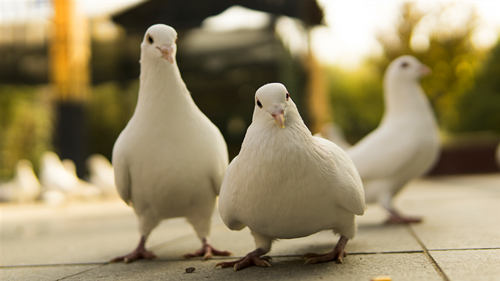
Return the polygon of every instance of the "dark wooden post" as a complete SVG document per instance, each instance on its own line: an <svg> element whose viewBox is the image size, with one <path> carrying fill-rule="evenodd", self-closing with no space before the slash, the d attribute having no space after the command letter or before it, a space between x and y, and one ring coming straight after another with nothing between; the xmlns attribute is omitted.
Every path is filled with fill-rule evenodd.
<svg viewBox="0 0 500 281"><path fill-rule="evenodd" d="M90 55L88 26L85 18L76 9L76 4L74 0L53 0L54 16L50 50L51 72L51 82L53 87L55 106L55 128L53 139L56 151L62 158L70 158L75 162L79 176L83 175L85 167L84 163L87 155L86 146L87 141L85 109L85 104L87 97L89 77L88 63Z"/></svg>

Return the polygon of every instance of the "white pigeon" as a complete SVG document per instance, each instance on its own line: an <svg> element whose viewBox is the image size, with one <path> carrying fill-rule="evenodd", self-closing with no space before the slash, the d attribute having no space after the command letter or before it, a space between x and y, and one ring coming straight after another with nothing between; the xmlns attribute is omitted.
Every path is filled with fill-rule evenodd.
<svg viewBox="0 0 500 281"><path fill-rule="evenodd" d="M9 182L0 185L0 201L14 202L23 203L27 202L31 202L37 199L40 194L41 187L39 182L33 170L32 163L28 160L23 159L19 160L17 164L14 178Z"/></svg>
<svg viewBox="0 0 500 281"><path fill-rule="evenodd" d="M256 249L237 261L218 263L222 267L232 267L237 270L253 265L262 266L270 266L267 257L260 257L270 251L273 240L281 238L287 239L307 236L322 230L331 229L342 236L335 247L331 252L323 255L311 254L306 256L306 263L333 261L341 262L345 254L344 248L348 240L354 237L356 230L355 215L363 215L365 207L362 182L353 163L342 149L328 140L313 136L304 123L285 86L279 83L271 83L263 86L256 91L253 119L246 133L239 155L233 159L228 168L222 185L219 200L219 211L224 222L231 230L239 230L248 225L255 240Z"/></svg>
<svg viewBox="0 0 500 281"><path fill-rule="evenodd" d="M63 193L69 198L89 200L97 198L100 194L100 190L92 185L78 178L76 174L76 168L74 162L69 159L64 159L62 162L56 153L48 151L43 154L41 159L40 178L42 185L45 189L44 192L51 190L55 190Z"/></svg>
<svg viewBox="0 0 500 281"><path fill-rule="evenodd" d="M227 148L223 137L218 129L197 107L183 81L175 59L177 32L171 27L160 23L147 28L141 47L141 62L140 85L137 106L132 117L114 145L112 160L115 171L115 182L121 198L134 209L139 221L141 238L138 247L129 254L112 260L129 262L137 259L154 258L154 254L145 249L145 242L150 233L162 220L177 217L185 217L192 226L202 242L202 249L184 257L202 256L206 259L214 255L229 255L229 252L215 250L207 242L213 210L228 161Z"/></svg>
<svg viewBox="0 0 500 281"><path fill-rule="evenodd" d="M89 173L89 179L90 183L96 186L102 190L103 195L108 197L117 195L117 193L114 178L114 171L112 166L108 159L104 156L99 154L93 154L88 158L86 162Z"/></svg>
<svg viewBox="0 0 500 281"><path fill-rule="evenodd" d="M69 164L64 165L56 153L48 151L42 154L40 166L40 180L42 184L46 189L50 189L59 190L65 192L70 192L71 190L76 188L78 184L78 180L71 171L68 171Z"/></svg>
<svg viewBox="0 0 500 281"><path fill-rule="evenodd" d="M321 128L320 132L316 133L315 136L322 137L333 142L345 150L351 147L351 144L347 141L343 132L341 128L336 124L332 122L331 122L324 124Z"/></svg>
<svg viewBox="0 0 500 281"><path fill-rule="evenodd" d="M389 213L388 223L407 223L420 222L421 218L404 216L397 211L393 205L393 197L411 180L425 174L437 161L440 151L440 143L437 123L428 100L419 84L419 79L430 72L430 69L411 56L403 56L394 60L387 69L384 79L385 112L380 125L372 132L351 148L348 152L355 164L364 182L366 199L367 203L380 203Z"/></svg>

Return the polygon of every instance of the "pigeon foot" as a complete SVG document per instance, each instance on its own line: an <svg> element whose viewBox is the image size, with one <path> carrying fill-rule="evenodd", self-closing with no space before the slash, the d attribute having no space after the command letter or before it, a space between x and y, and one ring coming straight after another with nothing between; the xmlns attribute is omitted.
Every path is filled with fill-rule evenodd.
<svg viewBox="0 0 500 281"><path fill-rule="evenodd" d="M210 259L214 256L230 256L232 252L226 251L221 251L216 249L209 244L207 243L205 239L203 239L203 243L202 248L193 253L189 253L185 255L184 254L184 258L203 257L204 260Z"/></svg>
<svg viewBox="0 0 500 281"><path fill-rule="evenodd" d="M263 251L260 249L258 249L252 252L251 252L244 257L238 260L229 262L223 262L216 264L216 267L219 266L222 268L233 267L234 271L236 271L252 266L266 267L270 267L271 265L270 261L271 257L267 256L263 256L261 257Z"/></svg>
<svg viewBox="0 0 500 281"><path fill-rule="evenodd" d="M142 236L138 245L136 249L130 253L126 255L117 257L111 260L110 262L122 262L129 263L137 260L144 259L152 259L156 258L156 255L150 251L149 251L145 249L145 245L146 237Z"/></svg>
<svg viewBox="0 0 500 281"><path fill-rule="evenodd" d="M130 263L137 260L144 259L152 259L156 258L156 255L150 251L143 249L141 250L137 249L126 255L117 257L111 260L110 262L121 262Z"/></svg>
<svg viewBox="0 0 500 281"><path fill-rule="evenodd" d="M334 249L332 251L325 254L320 254L310 253L303 256L305 259L305 264L313 264L327 262L334 261L337 263L343 263L343 258L347 255L344 249L345 249L345 244L346 246L348 240L345 236L341 236L341 237L338 242Z"/></svg>

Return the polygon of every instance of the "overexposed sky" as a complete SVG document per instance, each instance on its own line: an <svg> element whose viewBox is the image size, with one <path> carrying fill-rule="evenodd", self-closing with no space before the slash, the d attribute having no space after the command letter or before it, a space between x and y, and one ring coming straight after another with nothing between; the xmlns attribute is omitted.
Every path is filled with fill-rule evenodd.
<svg viewBox="0 0 500 281"><path fill-rule="evenodd" d="M312 32L314 51L321 60L329 64L335 64L347 67L354 67L360 63L362 59L371 54L382 51L376 39L377 33L394 28L397 22L401 5L407 1L403 0L379 0L375 1L365 0L317 0L324 8L327 27L317 28ZM477 32L474 36L474 43L479 47L487 48L492 46L496 41L500 32L500 0L462 0L458 1L448 0L417 0L417 7L428 13L435 12L440 6L454 3L454 7L451 11L447 24L460 25L466 11L471 8L476 8L479 16L479 20ZM422 22L422 26L414 37L416 46L426 44L417 40L426 36L419 36L424 35L437 23Z"/></svg>

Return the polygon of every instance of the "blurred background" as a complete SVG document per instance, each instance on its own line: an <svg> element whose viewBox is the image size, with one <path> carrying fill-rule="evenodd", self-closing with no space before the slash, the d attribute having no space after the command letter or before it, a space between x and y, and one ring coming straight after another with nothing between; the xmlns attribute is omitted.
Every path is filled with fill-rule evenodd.
<svg viewBox="0 0 500 281"><path fill-rule="evenodd" d="M60 158L74 160L73 171L81 178L90 178L89 156L98 153L110 159L113 143L131 116L137 99L139 68L140 43L145 30L152 24L163 23L173 26L179 33L177 61L183 77L197 104L219 128L227 141L231 158L237 154L252 115L254 91L264 83L280 81L287 86L305 121L313 133L342 135L351 145L378 126L383 112L382 80L384 71L391 60L403 54L413 54L434 71L421 82L435 111L441 131L443 146L442 156L430 175L498 172L494 154L500 138L500 2L491 0L462 1L336 0L216 0L212 1L68 0L0 0L0 182L7 182L15 176L19 159L31 160L36 174L41 174L41 157L47 151L55 151Z"/></svg>

